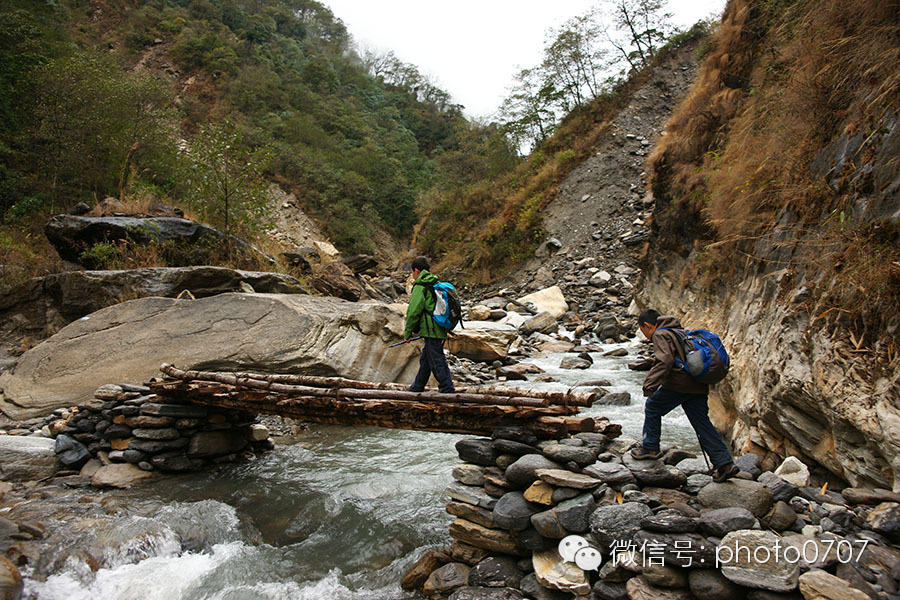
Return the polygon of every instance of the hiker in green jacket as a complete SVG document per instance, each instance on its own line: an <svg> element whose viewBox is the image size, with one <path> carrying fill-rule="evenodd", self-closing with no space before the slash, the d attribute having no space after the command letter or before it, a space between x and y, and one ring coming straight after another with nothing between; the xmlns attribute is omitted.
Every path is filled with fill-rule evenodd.
<svg viewBox="0 0 900 600"><path fill-rule="evenodd" d="M443 345L447 335L446 331L435 322L432 316L436 303L434 290L430 286L438 282L438 278L429 272L429 260L423 256L418 256L412 261L411 268L415 282L411 291L404 333L404 340L408 341L417 334L425 340L420 359L420 368L409 390L416 392L423 391L432 372L439 384L439 391L443 393L454 393L455 391L450 370L443 351Z"/></svg>

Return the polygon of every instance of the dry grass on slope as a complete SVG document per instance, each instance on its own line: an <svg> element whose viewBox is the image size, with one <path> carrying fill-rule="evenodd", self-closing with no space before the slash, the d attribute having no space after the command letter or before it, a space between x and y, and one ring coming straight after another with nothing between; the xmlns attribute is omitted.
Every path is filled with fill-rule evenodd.
<svg viewBox="0 0 900 600"><path fill-rule="evenodd" d="M900 4L892 0L730 0L694 87L666 127L668 133L651 156L659 248L669 251L701 250L698 263L709 280L730 281L741 268L755 272L780 270L821 284L815 312L834 311L859 330L884 328L900 303L900 226L873 214L860 199L877 197L882 190L840 183L835 191L811 166L826 146L843 136L863 135L862 148L847 160L845 180L865 165L880 160L882 169L900 169L876 156L876 150L888 131L884 125L900 112Z"/></svg>

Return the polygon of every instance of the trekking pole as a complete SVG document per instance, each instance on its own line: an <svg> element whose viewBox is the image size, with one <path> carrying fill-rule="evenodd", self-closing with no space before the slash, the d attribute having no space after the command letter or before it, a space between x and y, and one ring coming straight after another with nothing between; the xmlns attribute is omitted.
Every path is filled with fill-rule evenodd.
<svg viewBox="0 0 900 600"><path fill-rule="evenodd" d="M393 344L392 344L388 347L391 348L404 344L421 339L422 339L422 336L417 336L417 337L406 340Z"/></svg>
<svg viewBox="0 0 900 600"><path fill-rule="evenodd" d="M711 472L712 468L711 464L703 447L699 435L700 434L695 431L698 440L698 444L700 445L701 452L707 465L709 471Z"/></svg>

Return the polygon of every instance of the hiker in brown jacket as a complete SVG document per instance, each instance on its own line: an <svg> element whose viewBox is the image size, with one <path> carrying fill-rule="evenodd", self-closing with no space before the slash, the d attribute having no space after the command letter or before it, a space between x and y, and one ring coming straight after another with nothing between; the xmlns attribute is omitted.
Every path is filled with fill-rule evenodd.
<svg viewBox="0 0 900 600"><path fill-rule="evenodd" d="M708 419L708 386L695 380L689 373L675 366L675 357L684 362L687 357L681 340L686 334L680 322L674 317L660 315L657 311L650 309L642 313L638 319L639 330L653 343L654 362L643 384L643 393L646 398L642 445L632 449L631 454L635 459L654 459L662 456L660 450L661 418L676 407L681 406L697 434L702 450L709 456L714 468L713 479L719 483L736 475L739 470L721 436Z"/></svg>

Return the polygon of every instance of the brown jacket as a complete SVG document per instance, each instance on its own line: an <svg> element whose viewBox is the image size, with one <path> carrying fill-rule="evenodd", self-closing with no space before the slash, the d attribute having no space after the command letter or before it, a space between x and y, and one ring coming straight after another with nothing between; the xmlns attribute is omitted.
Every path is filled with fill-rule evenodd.
<svg viewBox="0 0 900 600"><path fill-rule="evenodd" d="M668 328L684 329L676 318L668 316L660 316L657 321L658 327L651 337L654 355L654 362L643 384L643 392L645 397L651 396L660 386L669 390L682 393L708 395L708 385L698 382L682 369L674 367L674 357L685 360L685 354L682 344L674 332Z"/></svg>

